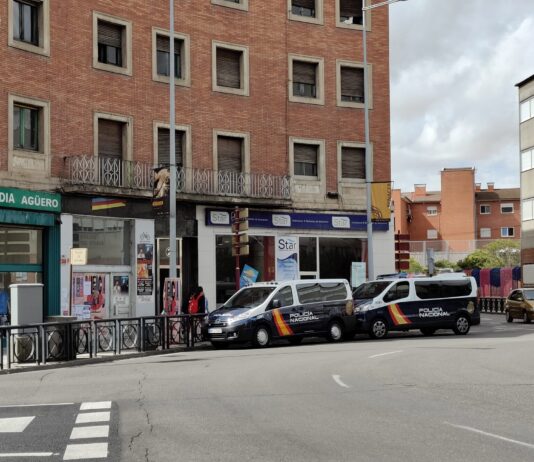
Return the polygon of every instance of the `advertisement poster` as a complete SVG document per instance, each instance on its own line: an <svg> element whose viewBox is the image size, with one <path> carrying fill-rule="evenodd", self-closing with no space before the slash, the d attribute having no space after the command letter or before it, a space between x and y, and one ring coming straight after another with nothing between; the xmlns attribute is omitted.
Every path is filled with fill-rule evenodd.
<svg viewBox="0 0 534 462"><path fill-rule="evenodd" d="M115 317L116 316L128 316L130 311L129 283L129 275L121 275L119 276L113 276L112 302L111 301Z"/></svg>
<svg viewBox="0 0 534 462"><path fill-rule="evenodd" d="M295 280L299 278L299 257L298 237L278 237L276 240L276 280L280 281L291 280Z"/></svg>
<svg viewBox="0 0 534 462"><path fill-rule="evenodd" d="M154 244L145 244L137 244L137 295L142 296L151 296L153 292L153 258Z"/></svg>
<svg viewBox="0 0 534 462"><path fill-rule="evenodd" d="M179 294L181 293L180 288L180 278L165 278L164 285L164 291L165 295L164 300L164 314L171 316L173 316L177 314L181 314L181 306Z"/></svg>
<svg viewBox="0 0 534 462"><path fill-rule="evenodd" d="M246 264L245 264L242 271L240 278L240 287L244 287L245 286L253 283L256 282L259 274L259 271L252 267Z"/></svg>
<svg viewBox="0 0 534 462"><path fill-rule="evenodd" d="M106 302L106 274L73 273L72 286L72 316L76 316L79 319L103 319L108 317Z"/></svg>
<svg viewBox="0 0 534 462"><path fill-rule="evenodd" d="M357 287L366 281L366 262L352 262L351 269L351 285L353 289Z"/></svg>

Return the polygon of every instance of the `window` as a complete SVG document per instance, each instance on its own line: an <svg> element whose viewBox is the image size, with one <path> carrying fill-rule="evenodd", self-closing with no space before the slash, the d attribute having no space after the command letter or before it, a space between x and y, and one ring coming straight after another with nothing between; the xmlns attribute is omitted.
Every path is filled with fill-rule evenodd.
<svg viewBox="0 0 534 462"><path fill-rule="evenodd" d="M342 146L341 149L341 179L361 179L365 180L365 148L358 147Z"/></svg>
<svg viewBox="0 0 534 462"><path fill-rule="evenodd" d="M294 175L316 177L318 176L318 145L294 143Z"/></svg>
<svg viewBox="0 0 534 462"><path fill-rule="evenodd" d="M520 121L521 123L526 121L533 117L534 117L534 98L531 98L527 100L520 103Z"/></svg>
<svg viewBox="0 0 534 462"><path fill-rule="evenodd" d="M323 0L288 0L289 19L293 20L306 22L316 24L323 24Z"/></svg>
<svg viewBox="0 0 534 462"><path fill-rule="evenodd" d="M486 205L482 204L484 205L480 205L480 214L490 214L491 212L491 207L490 205Z"/></svg>
<svg viewBox="0 0 534 462"><path fill-rule="evenodd" d="M170 128L158 127L158 149L157 164L160 166L170 166ZM175 156L176 166L181 167L184 165L184 149L186 133L180 130L175 130Z"/></svg>
<svg viewBox="0 0 534 462"><path fill-rule="evenodd" d="M280 302L282 307L292 306L294 303L292 288L289 286L285 286L287 287L282 288L278 293L274 295L274 299L278 299Z"/></svg>
<svg viewBox="0 0 534 462"><path fill-rule="evenodd" d="M388 291L383 298L384 302L389 302L402 299L408 297L409 293L409 282L405 281L396 284L391 287Z"/></svg>
<svg viewBox="0 0 534 462"><path fill-rule="evenodd" d="M512 227L501 227L501 237L514 237L514 228Z"/></svg>
<svg viewBox="0 0 534 462"><path fill-rule="evenodd" d="M94 39L93 56L93 67L103 70L129 75L131 75L132 64L131 37L131 23L121 19L99 13L93 13L93 35Z"/></svg>
<svg viewBox="0 0 534 462"><path fill-rule="evenodd" d="M211 4L218 5L227 7L241 10L248 11L248 0L211 0Z"/></svg>
<svg viewBox="0 0 534 462"><path fill-rule="evenodd" d="M289 70L290 74L289 79L290 83L289 94L290 101L314 104L324 104L324 92L323 88L324 72L324 63L322 58L317 58L289 55Z"/></svg>
<svg viewBox="0 0 534 462"><path fill-rule="evenodd" d="M363 63L341 60L336 60L336 83L337 105L343 107L363 108L365 100L364 81L364 68ZM368 96L370 108L372 108L372 103L371 86L369 86ZM368 65L369 78L368 81L372 83L372 66Z"/></svg>
<svg viewBox="0 0 534 462"><path fill-rule="evenodd" d="M104 157L118 159L122 160L123 156L123 140L125 127L125 123L117 121L105 119L99 119L98 124L98 153L99 157Z"/></svg>
<svg viewBox="0 0 534 462"><path fill-rule="evenodd" d="M42 238L43 230L38 229L7 227L0 227L0 262L3 264L42 264L43 260Z"/></svg>
<svg viewBox="0 0 534 462"><path fill-rule="evenodd" d="M28 51L49 56L50 49L49 24L49 0L8 0L9 10L9 45L18 48Z"/></svg>
<svg viewBox="0 0 534 462"><path fill-rule="evenodd" d="M534 220L534 199L530 198L531 199L524 199L522 202L522 221Z"/></svg>
<svg viewBox="0 0 534 462"><path fill-rule="evenodd" d="M23 106L15 104L14 108L13 121L13 144L15 149L19 149L35 151L39 151L39 109L34 107Z"/></svg>
<svg viewBox="0 0 534 462"><path fill-rule="evenodd" d="M513 213L514 211L514 207L513 203L505 203L501 204L501 212L502 214Z"/></svg>
<svg viewBox="0 0 534 462"><path fill-rule="evenodd" d="M414 284L416 292L417 297L421 299L428 299L441 298L442 294L441 288L441 284L437 282L425 281L415 281Z"/></svg>
<svg viewBox="0 0 534 462"><path fill-rule="evenodd" d="M8 95L8 170L16 172L25 171L42 178L44 174L49 177L50 169L50 110L48 102L16 95Z"/></svg>
<svg viewBox="0 0 534 462"><path fill-rule="evenodd" d="M534 168L533 162L532 159L534 153L534 149L530 149L530 150L523 151L521 154L521 172L526 171L531 169Z"/></svg>
<svg viewBox="0 0 534 462"><path fill-rule="evenodd" d="M213 78L212 84L214 91L229 93L245 96L249 96L249 80L248 47L213 42L212 72Z"/></svg>
<svg viewBox="0 0 534 462"><path fill-rule="evenodd" d="M153 80L165 83L169 83L170 69L170 41L169 32L163 29L153 28ZM188 35L175 33L174 48L174 57L175 55L174 68L175 84L182 86L190 86L190 39Z"/></svg>
<svg viewBox="0 0 534 462"><path fill-rule="evenodd" d="M441 287L442 297L466 297L470 295L472 291L471 280L467 279L457 280L441 281Z"/></svg>
<svg viewBox="0 0 534 462"><path fill-rule="evenodd" d="M336 26L339 27L357 29L361 29L363 24L362 7L363 0L336 0ZM368 13L367 22L369 26L370 16Z"/></svg>
<svg viewBox="0 0 534 462"><path fill-rule="evenodd" d="M430 216L435 216L438 214L438 210L437 206L428 206L427 209L427 215Z"/></svg>
<svg viewBox="0 0 534 462"><path fill-rule="evenodd" d="M437 239L438 237L438 235L437 230L433 229L428 229L427 232L427 239Z"/></svg>
<svg viewBox="0 0 534 462"><path fill-rule="evenodd" d="M489 228L480 228L480 238L491 238L491 229Z"/></svg>
<svg viewBox="0 0 534 462"><path fill-rule="evenodd" d="M243 158L243 139L238 137L218 136L217 140L218 166L218 171L242 172Z"/></svg>

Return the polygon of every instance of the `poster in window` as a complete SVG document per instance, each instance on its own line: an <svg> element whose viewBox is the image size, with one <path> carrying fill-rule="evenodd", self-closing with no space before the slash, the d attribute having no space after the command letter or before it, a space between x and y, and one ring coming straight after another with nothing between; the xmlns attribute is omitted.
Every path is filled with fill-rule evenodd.
<svg viewBox="0 0 534 462"><path fill-rule="evenodd" d="M137 245L137 296L151 296L153 292L153 256L154 244L140 244Z"/></svg>
<svg viewBox="0 0 534 462"><path fill-rule="evenodd" d="M276 238L276 280L280 281L295 280L299 278L299 253L298 237L285 237L284 236Z"/></svg>
<svg viewBox="0 0 534 462"><path fill-rule="evenodd" d="M119 276L113 276L112 303L114 314L116 316L125 316L129 315L130 308L129 285L129 275L121 275Z"/></svg>
<svg viewBox="0 0 534 462"><path fill-rule="evenodd" d="M72 284L72 315L80 319L103 319L108 317L106 302L106 274L74 273Z"/></svg>

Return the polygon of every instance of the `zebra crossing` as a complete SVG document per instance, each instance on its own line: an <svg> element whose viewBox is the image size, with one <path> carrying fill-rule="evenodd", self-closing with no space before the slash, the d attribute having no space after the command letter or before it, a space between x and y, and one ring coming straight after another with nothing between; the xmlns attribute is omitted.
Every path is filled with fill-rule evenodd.
<svg viewBox="0 0 534 462"><path fill-rule="evenodd" d="M70 403L16 406L18 405L0 407L0 460L34 461L39 460L91 461L95 460L117 460L119 448L118 442L111 450L111 440L116 441L118 414L117 408L110 400L94 402ZM34 435L46 436L36 439Z"/></svg>

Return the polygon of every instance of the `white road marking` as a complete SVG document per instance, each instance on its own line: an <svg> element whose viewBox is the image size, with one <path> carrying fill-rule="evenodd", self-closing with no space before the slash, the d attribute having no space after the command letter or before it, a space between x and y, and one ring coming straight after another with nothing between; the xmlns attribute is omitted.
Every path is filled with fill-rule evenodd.
<svg viewBox="0 0 534 462"><path fill-rule="evenodd" d="M76 424L88 423L108 421L110 420L110 412L96 412L92 413L79 414L77 415Z"/></svg>
<svg viewBox="0 0 534 462"><path fill-rule="evenodd" d="M102 438L107 438L109 435L109 425L100 425L102 426L97 426L77 427L73 428L70 439L79 439Z"/></svg>
<svg viewBox="0 0 534 462"><path fill-rule="evenodd" d="M85 459L108 458L108 443L91 443L89 444L69 444L66 449L63 460L76 460Z"/></svg>
<svg viewBox="0 0 534 462"><path fill-rule="evenodd" d="M101 402L85 402L81 404L80 410L82 411L89 410L106 409L110 409L111 407L111 401L105 401Z"/></svg>
<svg viewBox="0 0 534 462"><path fill-rule="evenodd" d="M28 417L0 418L0 433L22 433L26 428L33 420L36 416L30 416Z"/></svg>
<svg viewBox="0 0 534 462"><path fill-rule="evenodd" d="M0 408L14 408L23 407L21 408L28 407L40 407L57 406L61 406L74 405L74 403L53 403L49 404L32 404L12 405L1 405Z"/></svg>
<svg viewBox="0 0 534 462"><path fill-rule="evenodd" d="M470 431L476 433L493 438L523 446L534 449L534 444L532 444L512 439L498 435L490 433L471 427L453 424L448 422L444 422L444 424L457 428Z"/></svg>
<svg viewBox="0 0 534 462"><path fill-rule="evenodd" d="M384 353L374 355L367 357L370 359L383 356L399 353L403 352L401 351L403 350L397 350L399 351L395 351Z"/></svg>
<svg viewBox="0 0 534 462"><path fill-rule="evenodd" d="M333 380L340 386L346 388L350 388L350 386L349 386L343 382L341 380L339 375L332 375Z"/></svg>
<svg viewBox="0 0 534 462"><path fill-rule="evenodd" d="M44 452L42 453L0 453L0 458L4 458L31 457L47 457L58 456L59 454L60 453Z"/></svg>

